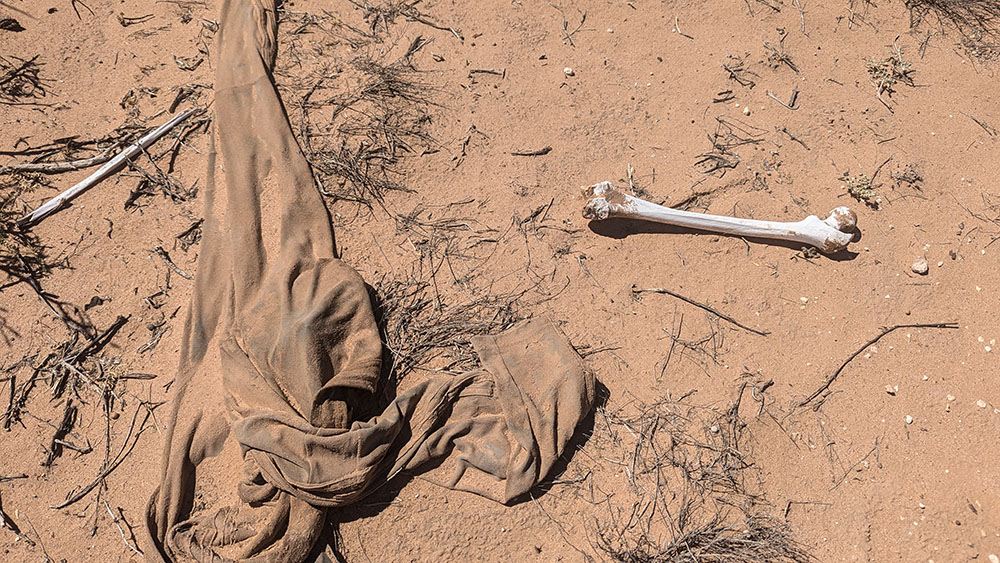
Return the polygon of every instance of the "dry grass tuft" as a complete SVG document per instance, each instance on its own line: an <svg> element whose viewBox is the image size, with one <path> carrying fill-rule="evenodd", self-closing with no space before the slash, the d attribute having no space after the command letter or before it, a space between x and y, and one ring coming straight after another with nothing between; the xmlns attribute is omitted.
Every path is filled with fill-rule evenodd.
<svg viewBox="0 0 1000 563"><path fill-rule="evenodd" d="M744 426L738 415L738 402L726 410L694 406L667 398L651 405L633 403L617 411L602 410L604 440L598 445L605 459L619 466L628 478L631 494L608 503L610 517L597 521L594 547L614 560L635 563L666 562L801 562L810 561L811 557L793 538L786 524L769 515L767 508L745 482L752 468L742 444Z"/></svg>
<svg viewBox="0 0 1000 563"><path fill-rule="evenodd" d="M397 381L420 366L442 357L446 360L438 369L442 371L464 371L476 367L479 361L470 343L471 336L497 333L510 327L523 318L519 312L518 303L525 291L483 295L453 302L437 293L433 282L415 274L402 279L384 277L375 284L376 317L383 328L383 340L391 355L391 377Z"/></svg>
<svg viewBox="0 0 1000 563"><path fill-rule="evenodd" d="M45 248L33 233L21 229L15 223L29 211L21 200L21 196L29 192L41 181L36 173L7 172L0 175L0 272L5 273L7 277L0 289L27 280L42 277L49 273L51 266L46 259Z"/></svg>
<svg viewBox="0 0 1000 563"><path fill-rule="evenodd" d="M1000 57L1000 3L994 0L907 0L906 4L910 11L911 28L917 28L931 19L943 31L950 27L956 29L962 36L961 43L970 54L982 59L995 60Z"/></svg>
<svg viewBox="0 0 1000 563"><path fill-rule="evenodd" d="M407 191L399 168L404 155L427 151L434 141L428 132L433 91L422 80L411 59L427 42L418 36L405 50L396 47L386 36L387 25L403 12L387 8L366 7L371 30L352 27L330 15L285 13L282 22L298 24L280 26L282 48L289 56L283 58L275 76L304 153L314 170L314 176L324 194L333 200L350 202L370 211L385 207L385 196L391 192Z"/></svg>
<svg viewBox="0 0 1000 563"><path fill-rule="evenodd" d="M901 83L914 87L912 76L914 70L911 64L903 59L902 50L895 44L890 52L885 58L870 57L866 62L866 68L872 82L875 86L878 99L889 109L887 102L882 98L882 94L890 96L894 93L897 84Z"/></svg>
<svg viewBox="0 0 1000 563"><path fill-rule="evenodd" d="M38 55L27 60L12 56L0 56L0 104L13 105L40 105L36 100L43 98L46 94L45 81L40 75L40 65L37 61Z"/></svg>
<svg viewBox="0 0 1000 563"><path fill-rule="evenodd" d="M917 27L933 17L939 27L952 26L960 32L963 36L979 40L989 37L996 38L1000 31L1000 4L993 0L907 0L906 5L910 10L910 27Z"/></svg>

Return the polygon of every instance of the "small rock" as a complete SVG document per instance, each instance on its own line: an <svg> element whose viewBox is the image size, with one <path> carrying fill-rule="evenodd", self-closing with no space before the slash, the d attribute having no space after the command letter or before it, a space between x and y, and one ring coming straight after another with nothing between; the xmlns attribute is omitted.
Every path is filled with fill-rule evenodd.
<svg viewBox="0 0 1000 563"><path fill-rule="evenodd" d="M979 408L983 408L983 409L987 407L987 403L984 400L980 399L981 400L977 400L976 404Z"/></svg>
<svg viewBox="0 0 1000 563"><path fill-rule="evenodd" d="M720 429L719 426L715 425L713 425L710 427L710 431L713 433L718 433Z"/></svg>
<svg viewBox="0 0 1000 563"><path fill-rule="evenodd" d="M946 397L946 398L949 402L952 401L956 400L956 398L954 395L948 394Z"/></svg>
<svg viewBox="0 0 1000 563"><path fill-rule="evenodd" d="M1000 557L999 557L995 554L990 554L988 557L990 563L1000 563Z"/></svg>
<svg viewBox="0 0 1000 563"><path fill-rule="evenodd" d="M573 76L575 75L575 71L570 67L565 67L563 70L565 75L568 76Z"/></svg>
<svg viewBox="0 0 1000 563"><path fill-rule="evenodd" d="M921 258L912 263L911 270L915 273L921 275L927 275L929 268L927 260L925 258Z"/></svg>
<svg viewBox="0 0 1000 563"><path fill-rule="evenodd" d="M886 384L888 385L885 385L885 390L889 395L894 396L895 396L898 391L898 386L895 387L895 388L891 385Z"/></svg>
<svg viewBox="0 0 1000 563"><path fill-rule="evenodd" d="M742 111L744 115L749 116L751 112L750 108L748 106L744 106Z"/></svg>
<svg viewBox="0 0 1000 563"><path fill-rule="evenodd" d="M908 415L906 415L904 419L907 425L908 424L912 424L913 420L914 420L912 416Z"/></svg>

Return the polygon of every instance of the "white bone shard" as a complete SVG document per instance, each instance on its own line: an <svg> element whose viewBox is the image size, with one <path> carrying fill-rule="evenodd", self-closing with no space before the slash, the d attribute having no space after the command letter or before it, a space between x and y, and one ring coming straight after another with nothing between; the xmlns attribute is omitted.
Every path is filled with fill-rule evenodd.
<svg viewBox="0 0 1000 563"><path fill-rule="evenodd" d="M825 220L812 214L799 222L782 222L757 220L682 211L658 205L624 193L606 181L582 189L588 199L583 210L583 217L597 221L613 218L637 219L712 232L757 238L790 241L812 246L827 254L834 254L846 248L853 238L857 219L855 213L845 206L835 208Z"/></svg>

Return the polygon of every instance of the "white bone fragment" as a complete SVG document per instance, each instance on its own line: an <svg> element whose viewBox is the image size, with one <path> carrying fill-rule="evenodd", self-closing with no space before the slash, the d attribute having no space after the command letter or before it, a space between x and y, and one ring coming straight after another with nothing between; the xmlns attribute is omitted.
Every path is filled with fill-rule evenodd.
<svg viewBox="0 0 1000 563"><path fill-rule="evenodd" d="M757 238L790 241L812 246L827 254L836 253L846 248L853 238L857 219L855 213L846 207L838 207L832 210L828 218L822 220L813 214L798 222L765 221L690 212L664 207L624 193L606 181L582 189L588 199L583 210L583 217L597 221L613 218L637 219L712 232Z"/></svg>
<svg viewBox="0 0 1000 563"><path fill-rule="evenodd" d="M127 160L135 157L172 129L197 111L193 109L188 109L175 116L167 122L148 133L114 157L109 160L95 172L77 184L61 193L47 202L31 213L18 220L17 225L22 228L27 228L36 224L48 216L63 208L74 198L98 183L124 165Z"/></svg>

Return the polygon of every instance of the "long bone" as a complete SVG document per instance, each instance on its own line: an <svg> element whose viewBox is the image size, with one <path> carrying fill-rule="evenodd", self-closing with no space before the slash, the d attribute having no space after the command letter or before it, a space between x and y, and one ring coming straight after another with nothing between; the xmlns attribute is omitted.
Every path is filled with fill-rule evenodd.
<svg viewBox="0 0 1000 563"><path fill-rule="evenodd" d="M797 242L816 247L823 253L831 254L844 250L853 238L857 219L855 213L845 206L835 208L825 220L812 214L799 222L785 222L765 221L682 211L658 205L624 193L606 181L582 189L588 199L583 210L583 217L597 221L612 218L637 219L706 231L749 237Z"/></svg>

